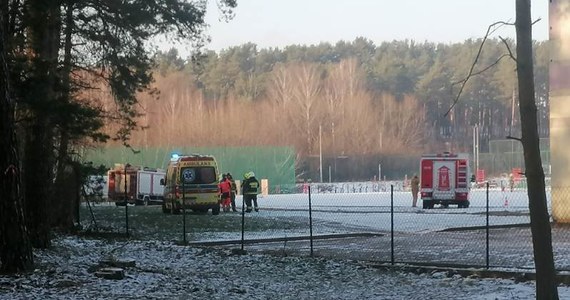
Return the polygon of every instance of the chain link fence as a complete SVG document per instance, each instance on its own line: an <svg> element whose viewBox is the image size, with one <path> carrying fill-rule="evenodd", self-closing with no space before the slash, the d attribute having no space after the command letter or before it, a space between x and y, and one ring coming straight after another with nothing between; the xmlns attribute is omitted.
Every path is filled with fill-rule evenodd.
<svg viewBox="0 0 570 300"><path fill-rule="evenodd" d="M492 187L472 188L469 196L470 206L466 208L436 206L432 209L422 209L420 199L418 207L412 207L412 194L399 182L361 182L363 183L311 184L284 185L277 188L281 192L257 196L259 212L243 213L243 198L238 195L236 199L238 212L222 212L218 215L188 211L178 215L163 213L161 206L119 206L106 202L85 202L81 209L81 223L86 230L96 233L110 233L135 239L182 243L198 246L210 246L286 255L302 255L321 256L398 264L401 263L496 268L534 269L534 263L527 190L522 186L506 189ZM553 225L552 232L555 264L558 271L570 271L570 227ZM549 214L551 214L551 194L548 188L547 193Z"/></svg>

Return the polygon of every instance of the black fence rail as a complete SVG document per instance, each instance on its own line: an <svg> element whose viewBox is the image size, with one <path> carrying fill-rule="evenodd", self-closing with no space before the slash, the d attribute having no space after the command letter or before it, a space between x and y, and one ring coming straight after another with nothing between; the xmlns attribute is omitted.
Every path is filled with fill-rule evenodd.
<svg viewBox="0 0 570 300"><path fill-rule="evenodd" d="M412 207L412 195L410 191L394 185L362 192L327 192L313 183L304 188L293 186L284 189L299 191L291 194L258 195L258 212L253 211L248 213L243 210L243 197L237 196L238 212L222 212L218 215L186 211L178 215L163 213L161 206L116 206L112 203L84 204L81 209L81 222L86 230L96 232L109 232L135 239L161 240L200 246L214 246L261 252L333 257L398 264L405 263L412 264L449 265L484 268L501 268L534 269L534 263L527 190L523 188L506 189L485 187L471 189L469 197L470 204L468 208L459 208L455 205L437 205L432 209L421 209L422 200L418 201L418 207ZM552 231L555 266L560 271L570 271L570 227L553 223ZM551 191L547 189L548 212L552 215ZM563 207L555 203L555 210Z"/></svg>

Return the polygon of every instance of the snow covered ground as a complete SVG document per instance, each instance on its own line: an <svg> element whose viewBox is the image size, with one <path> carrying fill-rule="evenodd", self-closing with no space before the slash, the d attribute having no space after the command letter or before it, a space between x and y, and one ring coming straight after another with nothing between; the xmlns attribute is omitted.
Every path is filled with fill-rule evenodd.
<svg viewBox="0 0 570 300"><path fill-rule="evenodd" d="M312 219L330 223L337 223L348 228L359 227L363 230L370 230L383 231L390 230L391 192L359 193L311 193ZM411 232L440 230L447 228L482 226L486 224L487 191L482 189L473 189L470 194L470 207L460 209L454 205L447 208L437 207L431 210L421 209L421 200L418 200L418 208L411 208L411 192L401 191L394 191L393 198L395 218L395 230ZM491 225L520 224L529 224L528 207L528 198L526 190L516 190L512 192L503 192L498 189L493 189L488 192L490 216L489 221ZM259 196L258 202L261 209L261 214L247 214L248 218L259 216L266 218L289 218L308 219L309 205L309 194L271 194L266 196ZM239 195L236 200L239 208L243 200ZM141 207L132 207L130 212L134 214ZM548 193L548 207L550 208L550 194ZM125 208L116 208L121 211Z"/></svg>
<svg viewBox="0 0 570 300"><path fill-rule="evenodd" d="M391 210L392 194L388 192L376 192L372 193L325 193L311 194L312 215L309 216L309 194L288 194L260 196L258 201L261 209L259 213L246 214L245 223L245 233L246 239L305 236L310 234L309 217L312 218L313 235L371 232L388 234L391 229ZM456 205L448 208L437 207L432 209L411 208L411 192L400 191L393 194L394 212L394 230L399 234L418 234L438 231L451 228L464 228L485 226L487 222L487 191L474 189L470 194L471 207L458 209ZM162 214L159 207L129 207L129 222L132 234L141 239L180 240L182 235L182 217ZM218 216L204 215L188 215L186 219L187 239L191 241L236 240L241 239L241 213L222 213ZM497 189L489 191L489 225L512 225L529 224L528 197L525 190L516 190L512 192L504 192ZM94 207L99 226L113 228L117 231L124 231L124 207ZM241 206L242 199L239 195L235 201ZM421 206L421 199L417 205Z"/></svg>
<svg viewBox="0 0 570 300"><path fill-rule="evenodd" d="M375 193L320 193L311 195L311 203L313 211L313 218L333 222L337 222L350 226L359 226L373 230L386 231L390 229L391 192L377 192ZM395 225L395 230L412 232L461 227L482 226L486 224L485 212L487 199L486 190L477 189L470 193L470 207L466 209L459 209L454 205L446 209L440 208L429 210L411 207L411 193L402 191L394 192ZM490 225L499 225L529 223L528 210L528 197L525 190L516 190L512 192L503 192L497 189L489 191L489 209L492 214L497 215L501 212L501 216L494 216L490 218ZM259 203L262 208L278 209L273 215L300 215L299 211L308 211L309 202L308 195L302 194L294 194L292 195L270 195L260 198ZM421 208L421 199L417 203Z"/></svg>
<svg viewBox="0 0 570 300"><path fill-rule="evenodd" d="M129 207L131 234L146 238L134 240L97 240L74 237L61 237L55 240L53 249L35 252L37 269L29 274L14 276L0 276L0 299L298 299L534 299L534 282L517 283L512 280L465 277L439 272L420 274L375 269L357 261L389 258L389 235L368 239L326 240L315 243L317 253L322 254L320 258L308 258L306 240L297 255L293 252L266 251L272 247L283 249L283 243L271 246L247 245L248 255L232 255L231 246L219 248L201 248L175 245L174 240L180 240L181 216L163 215L159 207ZM463 210L455 207L426 210L411 207L411 194L402 190L394 194L394 226L397 233L397 260L429 261L431 254L437 259L470 249L479 263L484 256L481 233L474 231L437 233L442 228L485 225L486 190L474 190L471 195L471 207ZM315 234L368 232L386 233L390 227L391 196L389 192L368 193L320 193L311 195ZM246 214L246 239L304 235L308 233L308 194L260 196L261 212ZM203 215L188 215L188 237L190 241L239 239L240 213L223 213L219 216ZM528 199L524 190L503 193L497 189L489 192L490 224L528 224ZM505 251L503 259L532 267L532 254L529 250L529 230L518 236L509 231L492 232L492 263L498 263L499 251ZM130 260L136 261L136 266L125 268L126 278L122 280L98 279L93 272L102 260ZM108 225L117 230L123 229L124 207L95 206L94 211L101 225ZM560 299L570 299L570 287L560 286ZM559 244L558 255L566 256L566 244ZM564 229L558 229L554 235L564 239ZM288 243L289 250L296 247L294 243ZM524 243L522 251L517 243ZM565 257L562 265L569 265Z"/></svg>
<svg viewBox="0 0 570 300"><path fill-rule="evenodd" d="M71 237L56 239L54 249L36 252L37 269L29 274L14 276L0 276L0 299L225 299L534 299L534 282L516 282L512 280L465 277L439 272L416 274L371 268L358 262L343 260L331 260L319 258L270 256L257 254L233 255L227 250L202 249L175 245L169 242L147 241L113 241L93 240ZM100 261L109 259L116 260L134 260L137 266L125 268L126 278L122 280L110 280L97 278L92 272ZM560 299L570 299L570 288L566 286L559 287Z"/></svg>

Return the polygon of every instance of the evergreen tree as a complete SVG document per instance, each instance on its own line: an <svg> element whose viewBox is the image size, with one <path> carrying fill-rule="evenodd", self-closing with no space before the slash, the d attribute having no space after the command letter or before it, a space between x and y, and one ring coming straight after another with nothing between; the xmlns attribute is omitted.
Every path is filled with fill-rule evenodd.
<svg viewBox="0 0 570 300"><path fill-rule="evenodd" d="M21 171L17 146L15 119L15 102L11 90L7 57L8 33L4 27L8 24L7 20L8 2L4 1L0 5L0 171L0 272L6 272L10 273L30 270L33 265L33 258L32 249L27 232L20 189L20 171Z"/></svg>
<svg viewBox="0 0 570 300"><path fill-rule="evenodd" d="M16 161L16 166L22 165L23 194L25 201L25 216L33 246L45 248L50 246L50 229L54 226L68 228L73 225L73 219L69 217L72 203L60 196L60 192L66 188L66 171L74 168L73 145L86 138L101 142L107 138L102 129L106 117L110 116L121 126L114 137L127 146L131 131L137 128L136 93L147 90L152 80L152 54L145 46L148 40L160 35L176 39L182 39L200 42L204 39L206 1L192 2L177 0L148 0L132 1L14 0L2 2L3 24L7 29L4 53L11 54L6 60L9 77L13 81L14 98L18 103L18 114L24 139L22 163ZM117 112L113 114L103 110L89 97L85 96L87 91L97 89L104 85L108 86L116 104ZM25 248L9 247L2 257L26 257ZM22 241L26 240L26 231L7 232L11 227L2 226L0 234L1 238L19 234ZM221 0L220 4L224 14L231 15L231 9L236 6L236 0ZM8 152L2 152L1 161L12 162L15 158ZM17 193L1 201L17 198ZM14 264L26 265L24 259ZM10 113L9 106L2 116ZM6 145L15 148L11 142ZM13 208L5 212L18 210Z"/></svg>

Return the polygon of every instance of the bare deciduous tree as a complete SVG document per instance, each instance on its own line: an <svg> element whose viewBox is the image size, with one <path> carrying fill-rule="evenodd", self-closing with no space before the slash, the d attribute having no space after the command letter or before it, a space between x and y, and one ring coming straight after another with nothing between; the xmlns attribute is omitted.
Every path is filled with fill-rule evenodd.
<svg viewBox="0 0 570 300"><path fill-rule="evenodd" d="M554 264L550 218L548 211L545 187L545 177L541 159L537 117L537 109L535 96L532 35L531 6L531 0L516 0L516 20L515 24L517 41L516 48L516 58L512 52L508 43L503 39L508 53L502 55L492 64L478 71L474 71L482 48L490 33L496 25L514 25L503 22L497 22L489 26L487 33L480 46L479 51L466 78L460 81L461 85L460 91L448 112L452 111L454 105L458 103L461 92L469 79L476 75L481 74L495 65L504 57L509 57L516 61L519 96L519 107L521 122L521 138L509 136L508 138L520 141L523 147L525 168L525 174L527 178L530 218L535 265L537 277L536 282L536 299L558 299L556 272ZM490 108L485 112L488 122L493 112Z"/></svg>
<svg viewBox="0 0 570 300"><path fill-rule="evenodd" d="M315 122L317 118L318 108L318 104L320 97L321 88L319 72L314 65L304 63L294 68L295 83L295 87L292 98L295 104L295 113L301 116L300 120L303 127L304 134L306 141L305 149L306 153L312 153L316 151L317 147L313 142L315 139L314 133L313 135L315 125L318 126Z"/></svg>
<svg viewBox="0 0 570 300"><path fill-rule="evenodd" d="M553 256L551 230L545 188L544 173L540 154L537 115L537 109L535 101L534 75L533 66L532 41L531 0L516 0L516 23L517 41L516 54L519 96L519 106L522 129L521 141L523 146L525 166L525 171L527 179L530 216L536 274L536 299L558 299L557 282Z"/></svg>
<svg viewBox="0 0 570 300"><path fill-rule="evenodd" d="M323 157L333 157L343 155L366 156L389 153L414 152L413 147L419 147L425 132L423 108L419 106L415 98L406 96L399 100L386 94L376 98L364 86L364 73L356 59L347 59L335 64L328 65L306 64L275 65L266 90L267 98L254 100L235 97L231 90L226 98L206 101L200 91L188 83L193 81L185 73L174 71L157 78L154 86L160 93L159 101L149 96L141 96L140 101L146 114L144 123L150 126L145 132L133 132L133 141L150 146L172 147L181 146L257 146L261 145L284 146L293 146L299 154L295 159L297 166L309 156L317 154L320 139L323 146ZM317 135L321 126L322 136Z"/></svg>
<svg viewBox="0 0 570 300"><path fill-rule="evenodd" d="M390 114L382 114L383 120L382 124L390 124L387 136L391 145L393 153L408 149L415 149L420 148L424 138L425 114L422 107L420 107L416 99L410 96L404 96L403 101L397 101L392 97L382 97L383 107Z"/></svg>

